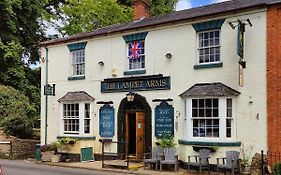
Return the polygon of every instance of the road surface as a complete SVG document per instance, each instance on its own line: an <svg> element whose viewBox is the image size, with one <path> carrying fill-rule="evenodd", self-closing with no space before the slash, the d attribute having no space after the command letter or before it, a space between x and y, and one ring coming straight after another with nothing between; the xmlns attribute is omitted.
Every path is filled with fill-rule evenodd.
<svg viewBox="0 0 281 175"><path fill-rule="evenodd" d="M13 160L6 160L0 159L0 163L4 171L4 175L109 175L107 174L114 175L121 175L121 173L106 172L90 170L80 169L69 168L59 167L50 166L32 163L32 162Z"/></svg>

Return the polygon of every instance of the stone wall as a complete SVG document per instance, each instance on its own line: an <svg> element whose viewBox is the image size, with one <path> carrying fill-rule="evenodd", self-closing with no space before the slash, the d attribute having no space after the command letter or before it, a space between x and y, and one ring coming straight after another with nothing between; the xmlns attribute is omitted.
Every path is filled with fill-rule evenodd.
<svg viewBox="0 0 281 175"><path fill-rule="evenodd" d="M3 157L9 157L14 159L18 159L25 158L35 157L36 145L40 143L40 140L39 140L19 139L15 137L11 136L7 136L4 132L3 129L0 129L0 155ZM7 141L11 141L11 144L2 143L5 142L9 142ZM11 150L12 148L12 152L11 154Z"/></svg>

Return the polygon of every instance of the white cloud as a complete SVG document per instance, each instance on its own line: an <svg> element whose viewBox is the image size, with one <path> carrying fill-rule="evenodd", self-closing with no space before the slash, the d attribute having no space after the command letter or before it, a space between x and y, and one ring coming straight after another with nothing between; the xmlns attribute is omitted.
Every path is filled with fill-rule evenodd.
<svg viewBox="0 0 281 175"><path fill-rule="evenodd" d="M192 7L191 4L190 0L179 0L176 5L176 11L178 11L190 8Z"/></svg>
<svg viewBox="0 0 281 175"><path fill-rule="evenodd" d="M230 0L212 0L212 3L218 3L228 1Z"/></svg>

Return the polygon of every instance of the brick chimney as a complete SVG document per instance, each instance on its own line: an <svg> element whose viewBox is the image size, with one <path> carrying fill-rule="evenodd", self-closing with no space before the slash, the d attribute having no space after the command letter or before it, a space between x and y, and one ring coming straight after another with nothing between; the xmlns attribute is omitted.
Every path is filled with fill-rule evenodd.
<svg viewBox="0 0 281 175"><path fill-rule="evenodd" d="M140 19L149 17L149 13L150 5L149 0L134 0L134 16L133 20L135 21Z"/></svg>

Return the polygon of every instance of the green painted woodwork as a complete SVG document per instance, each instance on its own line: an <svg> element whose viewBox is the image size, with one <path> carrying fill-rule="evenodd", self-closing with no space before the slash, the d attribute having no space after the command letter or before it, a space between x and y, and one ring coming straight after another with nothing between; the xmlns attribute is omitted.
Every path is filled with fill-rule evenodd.
<svg viewBox="0 0 281 175"><path fill-rule="evenodd" d="M124 75L132 75L141 74L145 74L146 72L146 70L132 70L128 71L124 71Z"/></svg>
<svg viewBox="0 0 281 175"><path fill-rule="evenodd" d="M220 29L223 24L225 20L226 19L217 19L219 20L215 20L204 22L193 24L192 25L195 31L197 32L206 31L204 30Z"/></svg>
<svg viewBox="0 0 281 175"><path fill-rule="evenodd" d="M85 76L72 76L68 77L69 82L70 81L75 80L81 80L85 79Z"/></svg>
<svg viewBox="0 0 281 175"><path fill-rule="evenodd" d="M67 46L69 50L69 51L73 51L78 50L85 49L85 48L87 44L87 42L83 42L79 43L76 43L67 45Z"/></svg>
<svg viewBox="0 0 281 175"><path fill-rule="evenodd" d="M81 148L81 153L80 151L81 156L80 154L81 162L88 161L94 161L93 152L93 147L84 147L86 148Z"/></svg>
<svg viewBox="0 0 281 175"><path fill-rule="evenodd" d="M223 63L219 62L221 63L214 63L206 64L202 64L194 65L194 69L201 69L210 68L223 67Z"/></svg>
<svg viewBox="0 0 281 175"><path fill-rule="evenodd" d="M225 147L230 146L241 146L241 142L210 142L196 141L192 141L178 140L178 143L184 145L193 145L208 146L227 146Z"/></svg>
<svg viewBox="0 0 281 175"><path fill-rule="evenodd" d="M143 32L141 33L137 33L123 36L123 40L124 39L126 43L128 43L132 41L140 40L144 40L146 37L148 33L149 32Z"/></svg>

